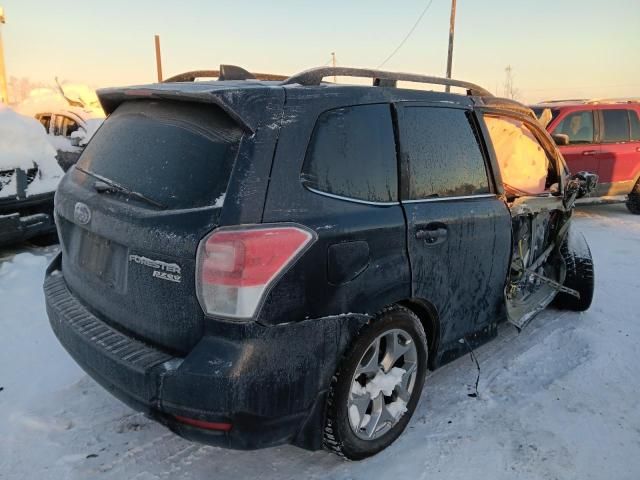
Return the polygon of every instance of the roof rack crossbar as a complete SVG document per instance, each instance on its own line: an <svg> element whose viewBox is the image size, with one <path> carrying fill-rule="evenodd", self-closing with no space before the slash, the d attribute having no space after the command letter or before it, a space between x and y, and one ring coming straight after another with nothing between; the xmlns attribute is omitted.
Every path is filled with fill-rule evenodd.
<svg viewBox="0 0 640 480"><path fill-rule="evenodd" d="M408 73L384 71L373 69L354 68L346 67L316 67L293 75L282 82L283 85L292 84L299 84L305 86L313 86L320 85L325 77L334 76L344 76L364 78L373 78L374 85L383 86L392 86L398 81L406 81L420 83L458 87L466 89L468 95L487 97L493 96L489 91L473 83L452 79Z"/></svg>
<svg viewBox="0 0 640 480"><path fill-rule="evenodd" d="M287 76L267 73L257 73L249 72L241 67L233 65L220 65L220 70L197 70L180 73L164 80L163 83L180 82L194 82L196 78L218 78L218 80L248 80L281 81L287 79Z"/></svg>

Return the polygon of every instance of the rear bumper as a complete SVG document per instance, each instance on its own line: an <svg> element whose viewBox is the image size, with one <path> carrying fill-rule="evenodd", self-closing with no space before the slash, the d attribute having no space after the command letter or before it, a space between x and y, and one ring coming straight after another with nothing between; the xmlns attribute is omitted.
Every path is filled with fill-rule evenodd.
<svg viewBox="0 0 640 480"><path fill-rule="evenodd" d="M53 215L53 210L54 192L38 195L31 198L16 200L3 200L0 204L0 245L19 242L40 235L51 233L55 231L55 225Z"/></svg>
<svg viewBox="0 0 640 480"><path fill-rule="evenodd" d="M161 422L183 437L209 444L238 449L253 449L288 443L311 449L321 448L325 394L339 358L355 333L367 318L363 316L342 316L303 322L280 327L259 327L259 334L216 336L205 336L186 357L177 357L141 342L114 328L87 309L69 289L60 270L60 255L48 268L44 286L47 310L52 328L61 343L84 370L112 394L130 406ZM210 430L189 425L177 420L176 416L209 422L232 424L229 431Z"/></svg>

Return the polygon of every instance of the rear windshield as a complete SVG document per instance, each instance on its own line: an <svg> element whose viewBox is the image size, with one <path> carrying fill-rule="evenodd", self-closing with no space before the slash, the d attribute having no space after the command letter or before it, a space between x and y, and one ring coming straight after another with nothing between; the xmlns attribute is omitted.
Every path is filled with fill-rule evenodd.
<svg viewBox="0 0 640 480"><path fill-rule="evenodd" d="M191 208L222 203L242 133L239 127L218 107L194 103L144 100L127 102L118 107L114 113L108 117L84 151L78 163L81 169L104 177L169 208Z"/></svg>

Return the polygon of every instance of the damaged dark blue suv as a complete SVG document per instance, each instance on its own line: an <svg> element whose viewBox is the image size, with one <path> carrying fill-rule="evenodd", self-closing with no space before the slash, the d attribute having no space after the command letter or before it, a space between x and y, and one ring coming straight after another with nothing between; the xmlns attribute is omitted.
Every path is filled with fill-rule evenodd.
<svg viewBox="0 0 640 480"><path fill-rule="evenodd" d="M326 448L354 460L370 456L392 443L406 427L422 393L426 371L449 361L496 335L498 323L509 320L519 328L554 300L559 307L585 311L593 295L593 264L584 238L569 227L574 200L594 189L597 177L584 172L571 176L552 140L528 108L462 81L363 69L317 68L287 78L253 75L237 67L222 66L217 81L189 83L198 72L163 84L103 90L98 93L108 118L60 184L54 209L62 250L47 270L44 287L51 326L64 347L94 379L123 401L157 419L182 436L215 445L247 449L290 443L310 449ZM460 94L397 88L398 80L463 88ZM372 87L325 83L322 78L335 75L373 78Z"/></svg>

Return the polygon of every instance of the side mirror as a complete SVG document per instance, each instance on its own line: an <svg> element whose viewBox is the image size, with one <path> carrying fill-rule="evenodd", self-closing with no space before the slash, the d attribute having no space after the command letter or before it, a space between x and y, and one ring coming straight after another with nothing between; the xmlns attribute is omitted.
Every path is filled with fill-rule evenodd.
<svg viewBox="0 0 640 480"><path fill-rule="evenodd" d="M569 145L570 141L569 136L565 134L553 134L552 137L557 146L564 146Z"/></svg>
<svg viewBox="0 0 640 480"><path fill-rule="evenodd" d="M564 201L566 208L573 204L576 199L584 197L594 191L598 181L598 175L583 171L573 175L569 179L566 185L564 196Z"/></svg>
<svg viewBox="0 0 640 480"><path fill-rule="evenodd" d="M583 197L593 192L597 185L599 178L597 174L590 173L590 172L583 171L576 174L571 178L577 179L580 183L580 188L578 194L578 198Z"/></svg>

